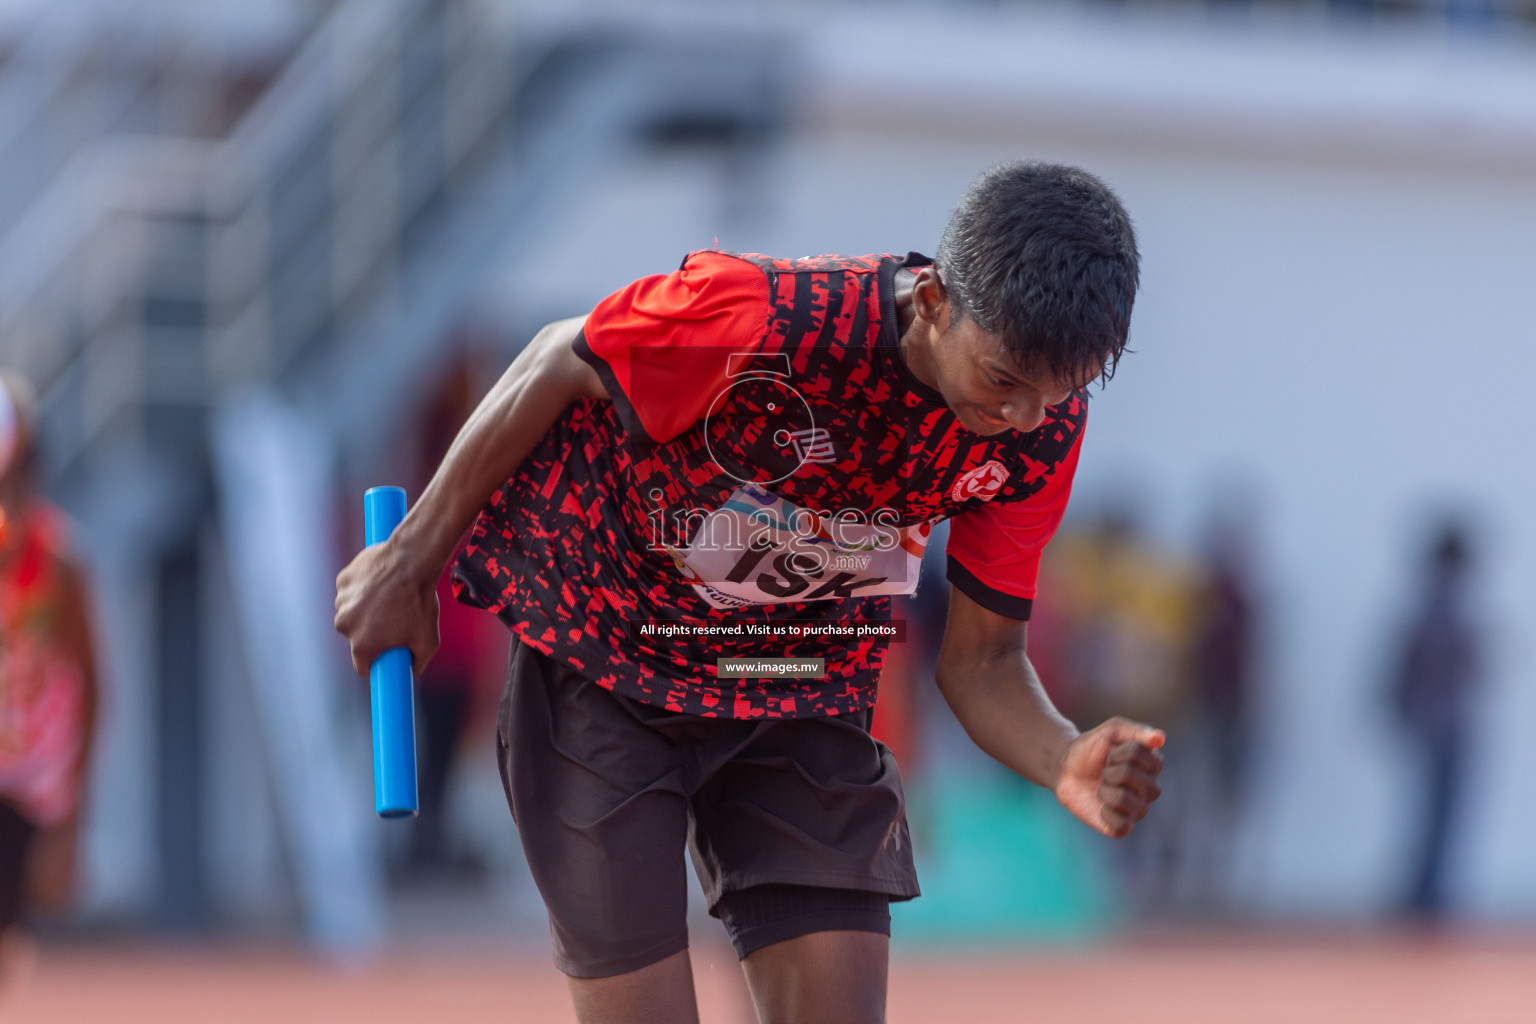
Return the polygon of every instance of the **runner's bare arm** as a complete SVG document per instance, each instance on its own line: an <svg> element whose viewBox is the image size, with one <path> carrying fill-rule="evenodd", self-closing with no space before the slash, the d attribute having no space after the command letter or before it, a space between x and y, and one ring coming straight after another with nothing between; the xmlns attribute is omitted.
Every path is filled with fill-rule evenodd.
<svg viewBox="0 0 1536 1024"><path fill-rule="evenodd" d="M1027 656L1027 623L995 614L952 587L948 620L937 669L937 683L948 704L977 746L1013 771L1054 792L1060 802L1080 820L1103 834L1118 838L1130 832L1160 793L1157 780L1161 767L1162 732L1118 717L1082 733L1054 708Z"/></svg>
<svg viewBox="0 0 1536 1024"><path fill-rule="evenodd" d="M585 316L554 322L539 332L473 411L427 486L389 541L362 551L337 577L335 628L349 640L354 668L363 675L380 652L399 645L411 648L416 672L422 671L438 645L436 585L445 564L484 503L509 478L564 410L577 399L607 397L595 371L575 353L572 343L584 325Z"/></svg>

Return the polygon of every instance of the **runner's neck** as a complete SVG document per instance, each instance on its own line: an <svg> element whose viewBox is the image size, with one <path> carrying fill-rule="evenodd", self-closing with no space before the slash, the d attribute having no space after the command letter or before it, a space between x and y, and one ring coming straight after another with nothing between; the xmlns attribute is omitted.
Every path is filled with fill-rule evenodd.
<svg viewBox="0 0 1536 1024"><path fill-rule="evenodd" d="M931 356L927 334L917 324L917 318L911 297L916 274L904 268L896 271L892 282L901 357L914 377L928 387L936 389L937 382L932 370Z"/></svg>

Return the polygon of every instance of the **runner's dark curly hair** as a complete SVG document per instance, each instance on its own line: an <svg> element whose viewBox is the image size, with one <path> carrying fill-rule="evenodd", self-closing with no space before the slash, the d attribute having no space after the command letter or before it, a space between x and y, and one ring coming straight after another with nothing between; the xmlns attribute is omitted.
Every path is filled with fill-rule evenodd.
<svg viewBox="0 0 1536 1024"><path fill-rule="evenodd" d="M967 190L947 224L935 260L954 313L970 319L988 333L1000 335L1005 350L1025 368L1043 367L1059 377L1111 377L1126 346L1131 314L1139 279L1139 256L1131 220L1116 195L1098 177L1078 168L1040 162L1005 163L986 172Z"/></svg>

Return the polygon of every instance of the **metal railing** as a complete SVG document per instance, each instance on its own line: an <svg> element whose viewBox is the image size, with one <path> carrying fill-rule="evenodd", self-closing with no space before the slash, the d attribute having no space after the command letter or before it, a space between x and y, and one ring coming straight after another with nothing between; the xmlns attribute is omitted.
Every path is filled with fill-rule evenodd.
<svg viewBox="0 0 1536 1024"><path fill-rule="evenodd" d="M217 141L109 134L75 152L0 240L0 358L24 371L40 388L51 476L67 475L93 444L146 442L239 385L278 379L393 289L402 254L429 231L496 141L513 92L509 35L484 5L460 0L349 0L337 7L229 135ZM0 161L4 156L4 107L0 104Z"/></svg>

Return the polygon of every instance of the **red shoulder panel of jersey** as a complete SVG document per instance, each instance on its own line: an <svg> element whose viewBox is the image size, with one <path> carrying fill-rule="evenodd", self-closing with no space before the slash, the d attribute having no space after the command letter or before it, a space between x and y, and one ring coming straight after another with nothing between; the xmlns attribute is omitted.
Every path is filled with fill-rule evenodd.
<svg viewBox="0 0 1536 1024"><path fill-rule="evenodd" d="M1056 532L1066 510L1081 446L1081 424L1074 444L1041 489L1023 501L1004 504L988 502L952 518L947 550L947 578L956 588L982 606L1008 618L1028 620L1037 590L1037 576L1042 552Z"/></svg>
<svg viewBox="0 0 1536 1024"><path fill-rule="evenodd" d="M603 299L594 307L574 345L579 355L594 367L629 430L657 444L670 441L704 418L715 398L728 386L728 367L723 352L752 353L762 341L771 311L770 290L765 271L752 261L722 251L702 250L689 254L675 273L644 277Z"/></svg>

